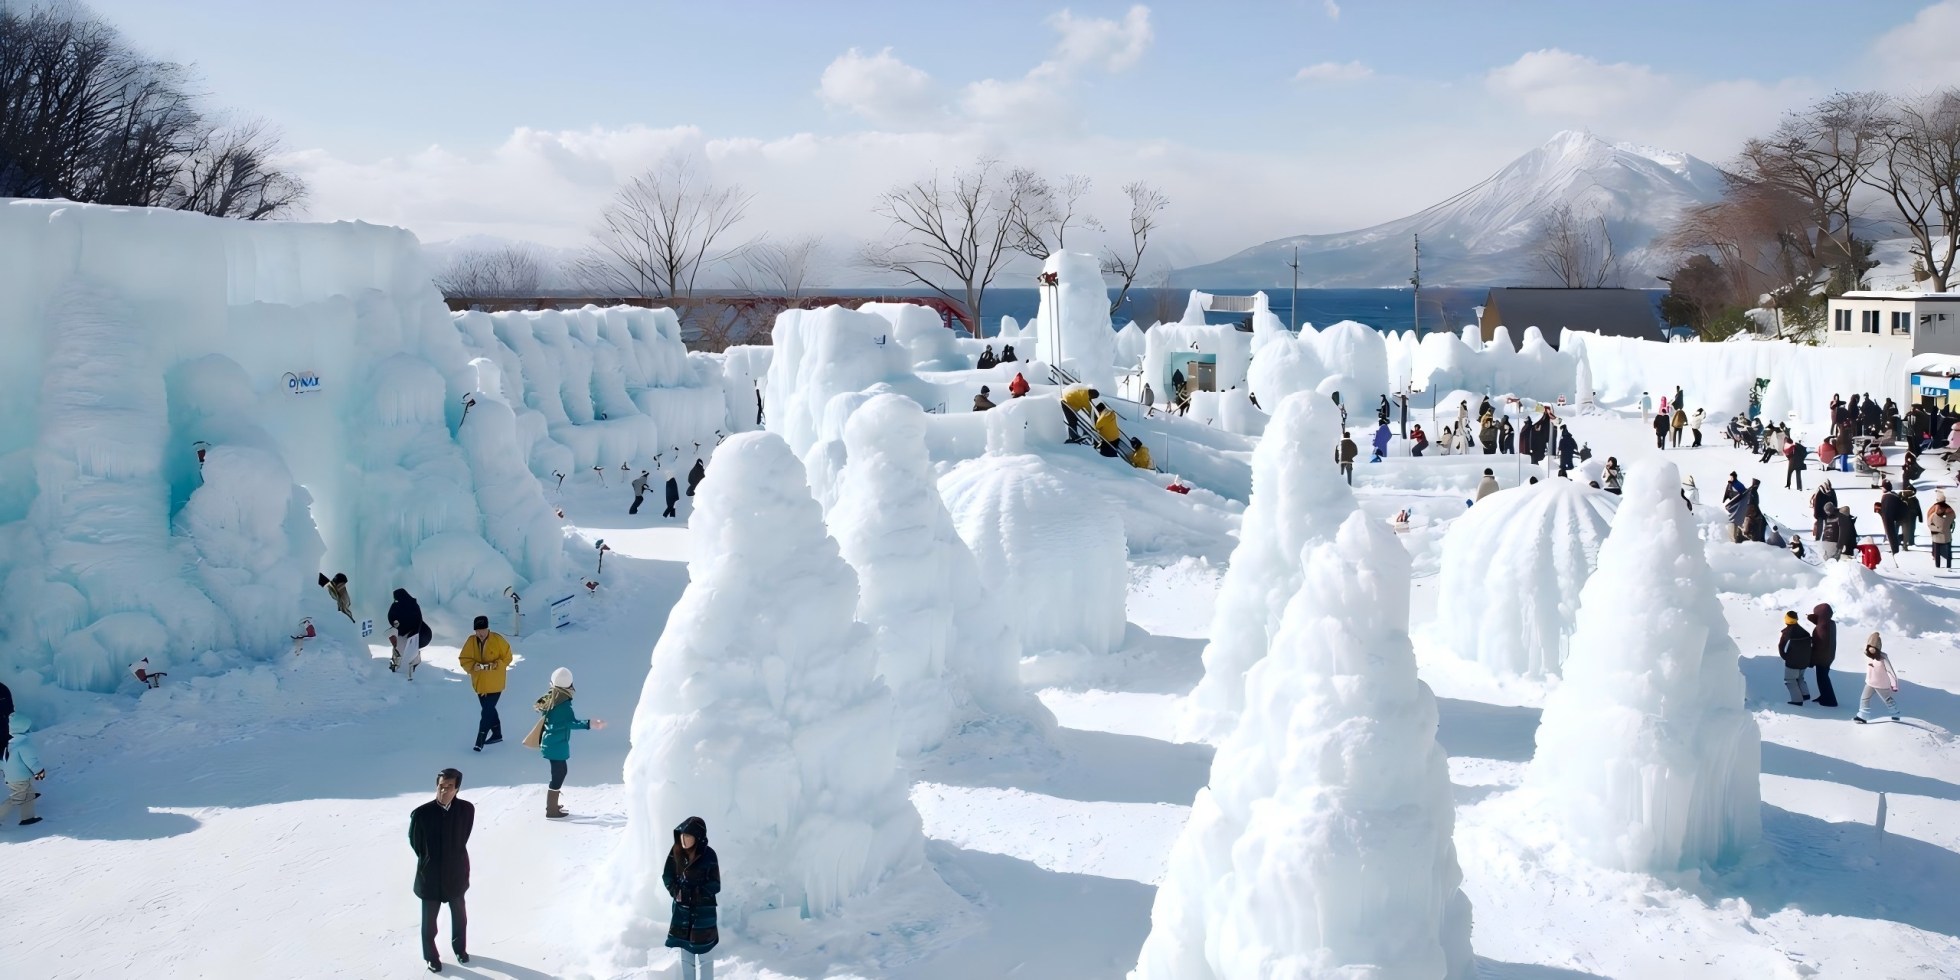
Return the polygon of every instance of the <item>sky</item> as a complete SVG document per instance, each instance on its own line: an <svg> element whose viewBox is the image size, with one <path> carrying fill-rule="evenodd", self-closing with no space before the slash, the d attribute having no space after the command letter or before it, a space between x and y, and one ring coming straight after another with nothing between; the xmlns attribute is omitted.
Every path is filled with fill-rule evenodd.
<svg viewBox="0 0 1960 980"><path fill-rule="evenodd" d="M90 6L152 56L195 65L214 104L274 122L284 133L288 164L310 183L307 218L401 224L431 242L484 234L577 248L620 183L678 153L754 195L741 236L821 235L840 254L887 231L872 209L879 193L901 182L960 168L980 157L1093 179L1092 211L1119 230L1127 224L1121 186L1141 179L1169 195L1158 255L1180 266L1209 261L1278 236L1346 231L1407 215L1474 183L1564 128L1686 152L1719 164L1785 112L1838 89L1874 88L1913 93L1960 82L1960 0L1643 0L1638 5L1576 0L1281 0L1220 3L889 2L596 0L338 0L330 4L268 4L260 0L89 0Z"/></svg>

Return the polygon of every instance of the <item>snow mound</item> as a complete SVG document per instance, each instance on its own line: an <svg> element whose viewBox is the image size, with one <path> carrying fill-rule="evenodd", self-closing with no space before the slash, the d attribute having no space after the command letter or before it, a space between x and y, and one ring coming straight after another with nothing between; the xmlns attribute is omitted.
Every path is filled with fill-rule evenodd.
<svg viewBox="0 0 1960 980"><path fill-rule="evenodd" d="M1205 675L1187 699L1179 734L1188 740L1217 741L1230 732L1246 702L1246 672L1263 657L1287 601L1299 587L1304 546L1330 539L1341 522L1356 510L1354 497L1331 458L1339 438L1338 409L1316 394L1298 393L1281 402L1253 456L1253 491L1243 519L1240 536L1222 583L1204 655Z"/></svg>
<svg viewBox="0 0 1960 980"><path fill-rule="evenodd" d="M1447 761L1435 738L1438 721L1436 698L1416 674L1416 659L1407 635L1410 562L1390 530L1357 512L1340 522L1338 534L1306 546L1300 586L1288 602L1270 653L1246 675L1251 696L1239 726L1221 745L1154 901L1151 929L1132 977L1138 980L1262 980L1274 977L1469 977L1472 973L1471 914L1452 840L1454 815Z"/></svg>
<svg viewBox="0 0 1960 980"><path fill-rule="evenodd" d="M827 406L834 395L863 391L881 382L916 382L908 350L894 339L891 322L874 314L834 306L815 310L786 310L778 315L772 334L774 348L764 389L767 430L781 435L800 458L818 441Z"/></svg>
<svg viewBox="0 0 1960 980"><path fill-rule="evenodd" d="M826 531L797 459L774 433L743 433L724 443L696 501L690 580L654 650L632 726L632 747L624 764L629 827L602 876L615 965L641 966L665 941L670 901L659 876L677 824L690 814L704 818L724 869L720 907L723 930L740 934L764 910L781 909L792 918L823 918L903 877L933 877L925 862L921 824L898 765L891 693L875 676L877 656L868 629L853 619L858 581Z"/></svg>
<svg viewBox="0 0 1960 980"><path fill-rule="evenodd" d="M1266 405L1275 406L1294 393L1314 390L1328 374L1312 334L1302 336L1283 335L1273 337L1264 343L1253 355L1247 377L1248 389Z"/></svg>
<svg viewBox="0 0 1960 980"><path fill-rule="evenodd" d="M1126 627L1127 553L1123 520L1097 495L1083 492L1075 481L1064 480L1047 459L1033 454L987 455L958 465L941 479L940 487L960 534L979 562L980 580L999 596L999 614L1009 619L1029 654L1064 649L1104 654L1120 646Z"/></svg>
<svg viewBox="0 0 1960 980"><path fill-rule="evenodd" d="M1558 673L1564 654L1564 640L1573 631L1581 588L1592 573L1601 546L1610 529L1619 498L1573 481L1555 479L1491 494L1454 522L1443 538L1437 615L1444 645L1464 659L1479 662L1499 676L1542 677Z"/></svg>
<svg viewBox="0 0 1960 980"><path fill-rule="evenodd" d="M1342 404L1352 406L1373 405L1378 397L1389 391L1388 358L1385 338L1377 331L1353 320L1342 320L1317 333L1315 339L1321 361L1330 374L1343 375L1352 381L1340 389Z"/></svg>
<svg viewBox="0 0 1960 980"><path fill-rule="evenodd" d="M858 619L872 628L878 672L892 691L897 709L900 752L910 755L935 747L963 723L993 712L1053 721L1017 680L1021 645L1008 629L992 591L980 579L977 562L958 533L937 490L925 444L926 416L916 404L896 394L880 394L869 399L851 416L844 433L849 462L844 466L837 503L827 517L845 559L859 573Z"/></svg>
<svg viewBox="0 0 1960 980"><path fill-rule="evenodd" d="M1117 342L1109 314L1109 300L1097 257L1084 253L1059 252L1049 255L1043 263L1043 275L1054 274L1059 284L1042 288L1037 315L1031 326L1036 336L1035 357L1042 362L1063 367L1082 382L1106 392L1116 392L1114 367L1117 355Z"/></svg>
<svg viewBox="0 0 1960 980"><path fill-rule="evenodd" d="M1547 698L1524 785L1544 799L1545 809L1579 853L1598 865L1625 871L1672 871L1731 862L1760 837L1761 733L1746 709L1738 649L1730 635L1695 522L1680 503L1678 470L1671 462L1654 461L1633 469L1594 574L1584 587L1562 683Z"/></svg>

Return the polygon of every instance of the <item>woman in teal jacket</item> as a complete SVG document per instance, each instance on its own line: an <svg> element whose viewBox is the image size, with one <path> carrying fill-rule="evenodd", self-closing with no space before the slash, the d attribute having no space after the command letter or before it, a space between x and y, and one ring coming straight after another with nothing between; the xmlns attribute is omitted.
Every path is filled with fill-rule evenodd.
<svg viewBox="0 0 1960 980"><path fill-rule="evenodd" d="M560 792L567 775L571 733L573 729L604 730L605 722L599 719L581 720L576 717L571 703L575 695L572 671L562 667L555 670L551 677L551 689L535 703L536 710L544 717L540 745L541 756L549 762L551 777L547 794L546 815L549 819L567 817L569 813L560 808Z"/></svg>

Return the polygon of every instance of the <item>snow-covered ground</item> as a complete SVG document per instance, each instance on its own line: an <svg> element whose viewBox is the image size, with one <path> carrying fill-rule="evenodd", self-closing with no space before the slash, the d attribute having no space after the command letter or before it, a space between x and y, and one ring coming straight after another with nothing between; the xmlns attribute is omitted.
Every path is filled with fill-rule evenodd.
<svg viewBox="0 0 1960 980"><path fill-rule="evenodd" d="M544 763L512 741L471 753L476 704L455 664L455 637L439 637L414 684L386 671L383 649L345 651L321 643L294 659L105 703L40 735L49 770L40 826L0 828L0 854L10 885L0 893L0 961L17 977L409 976L419 973L405 820L443 766L459 766L478 813L471 898L472 963L451 975L524 978L575 975L587 967L581 916L590 906L594 875L624 833L626 729L651 648L686 581L684 523L625 514L626 491L573 482L562 502L578 534L610 544L604 585L561 631L529 616L502 711L514 730L556 665L578 672L580 712L621 724L575 737L566 822L541 817ZM1960 748L1960 666L1952 657L1960 575L1933 572L1923 548L1880 567L1877 578L1907 594L1905 622L1870 622L1841 611L1846 648L1874 628L1884 633L1904 681L1902 723L1850 724L1858 677L1839 670L1840 709L1786 707L1772 641L1784 608L1807 608L1823 595L1816 587L1722 595L1763 739L1763 843L1733 871L1659 876L1602 871L1581 861L1516 800L1546 690L1530 681L1499 681L1444 649L1435 574L1415 577L1413 627L1423 677L1435 690L1456 799L1456 848L1474 915L1481 977L1927 977L1960 975ZM1195 685L1221 567L1208 559L1157 555L1132 565L1124 647L1041 693L1061 724L1050 759L972 758L924 766L912 782L933 868L980 911L957 935L888 936L912 958L883 971L855 961L786 963L735 937L722 946L718 976L1117 977L1130 970L1150 924L1151 899L1192 798L1206 780L1212 749L1173 741L1179 699ZM1764 477L1763 500L1773 519L1806 528L1804 497L1735 449L1667 451L1712 499L1730 470ZM1634 468L1658 453L1639 420L1593 415L1574 422L1594 451ZM1757 581L1803 584L1816 574L1760 546L1711 545L1717 568L1763 565ZM1874 494L1839 474L1840 497L1863 511Z"/></svg>

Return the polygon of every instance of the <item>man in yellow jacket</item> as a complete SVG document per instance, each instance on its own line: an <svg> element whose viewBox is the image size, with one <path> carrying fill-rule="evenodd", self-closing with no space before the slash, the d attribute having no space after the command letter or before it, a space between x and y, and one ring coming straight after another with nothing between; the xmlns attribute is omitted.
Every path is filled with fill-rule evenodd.
<svg viewBox="0 0 1960 980"><path fill-rule="evenodd" d="M481 713L474 750L480 752L484 745L502 742L501 720L495 707L506 685L506 672L513 659L507 639L490 630L488 616L479 615L474 618L472 634L464 641L459 656L459 664L468 675L479 700Z"/></svg>
<svg viewBox="0 0 1960 980"><path fill-rule="evenodd" d="M1068 426L1068 443L1078 443L1082 441L1079 432L1078 416L1088 416L1094 399L1099 397L1099 392L1095 389L1078 384L1067 387L1060 396L1066 421Z"/></svg>
<svg viewBox="0 0 1960 980"><path fill-rule="evenodd" d="M1100 445L1099 450L1105 456L1119 456L1117 446L1121 436L1118 417L1107 405L1099 402L1095 405L1097 413L1094 424Z"/></svg>
<svg viewBox="0 0 1960 980"><path fill-rule="evenodd" d="M1131 437L1131 448L1130 463L1135 468L1148 471L1153 469L1151 456L1148 449L1138 437Z"/></svg>

